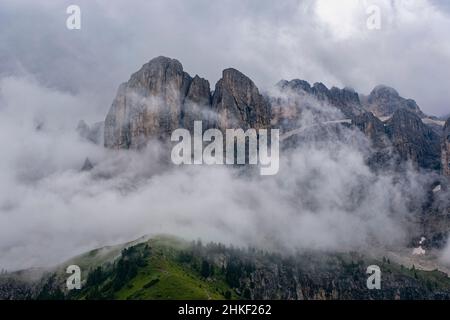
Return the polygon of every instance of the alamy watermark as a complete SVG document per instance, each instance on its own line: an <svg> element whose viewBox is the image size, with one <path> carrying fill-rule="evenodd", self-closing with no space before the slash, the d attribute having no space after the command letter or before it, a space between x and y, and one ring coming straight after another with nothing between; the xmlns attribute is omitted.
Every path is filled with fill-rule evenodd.
<svg viewBox="0 0 450 320"><path fill-rule="evenodd" d="M75 290L73 289L80 290L81 288L81 269L79 266L75 265L71 265L67 267L66 272L66 273L70 274L66 281L67 290Z"/></svg>
<svg viewBox="0 0 450 320"><path fill-rule="evenodd" d="M77 5L71 5L67 7L66 12L69 15L66 20L66 25L67 29L72 30L80 30L81 28L81 8Z"/></svg>
<svg viewBox="0 0 450 320"><path fill-rule="evenodd" d="M171 141L178 142L173 148L171 154L172 162L177 165L186 164L226 165L241 164L260 165L260 175L275 175L279 169L279 129L249 129L245 131L242 129L225 129L225 146L223 132L218 129L208 129L203 133L202 121L194 121L193 138L189 130L180 128L173 131L171 137ZM269 130L270 132L270 144L269 141ZM204 143L208 143L205 147L204 148ZM225 160L224 157L224 149L225 151Z"/></svg>
<svg viewBox="0 0 450 320"><path fill-rule="evenodd" d="M366 284L368 289L371 290L375 289L380 290L381 288L381 270L379 266L375 265L372 265L367 267L366 273L370 275L367 280Z"/></svg>

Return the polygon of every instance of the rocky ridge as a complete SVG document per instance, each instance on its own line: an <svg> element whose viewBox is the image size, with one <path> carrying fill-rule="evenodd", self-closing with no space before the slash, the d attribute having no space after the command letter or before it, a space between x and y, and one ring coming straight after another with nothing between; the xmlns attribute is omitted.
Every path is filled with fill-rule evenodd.
<svg viewBox="0 0 450 320"><path fill-rule="evenodd" d="M149 139L167 139L173 130L180 128L192 129L194 120L202 120L206 122L204 129L211 127L222 129L231 127L254 128L267 128L270 123L270 107L266 98L261 95L253 82L247 77L235 69L227 69L223 71L223 76L216 85L214 93L211 95L208 81L198 76L192 78L188 73L184 72L181 63L177 60L164 57L157 57L146 64L137 72L132 75L129 81L121 85L105 121L105 137L104 146L110 148L142 148Z"/></svg>
<svg viewBox="0 0 450 320"><path fill-rule="evenodd" d="M368 96L360 95L350 88L339 89L333 86L330 90L322 83L310 84L303 80L295 79L290 81L282 80L275 86L279 93L287 95L288 99L261 94L252 80L234 68L225 69L220 80L215 84L215 90L211 92L209 82L197 75L193 77L186 73L178 60L158 56L145 64L125 83L121 84L104 123L104 144L106 148L121 149L138 149L144 147L149 140L156 139L167 141L172 131L178 128L185 128L192 131L194 120L203 120L203 129L216 128L223 130L227 128L253 128L257 129L275 127L285 132L296 128L304 110L312 103L335 108L337 117L347 119L368 136L377 151L391 148L402 161L409 160L417 167L439 171L442 167L442 172L448 175L448 144L440 138L445 136L439 122L428 123L430 118L425 115L414 100L401 97L396 90L385 86L376 86ZM84 124L80 124L79 129L88 139L95 140L99 138Z"/></svg>

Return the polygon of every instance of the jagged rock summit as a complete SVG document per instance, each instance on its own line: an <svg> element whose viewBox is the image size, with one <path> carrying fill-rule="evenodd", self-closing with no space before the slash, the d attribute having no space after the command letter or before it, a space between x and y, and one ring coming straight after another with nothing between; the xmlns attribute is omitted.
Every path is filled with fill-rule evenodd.
<svg viewBox="0 0 450 320"><path fill-rule="evenodd" d="M228 128L256 128L254 129L267 128L270 124L271 115L270 112L270 106L268 100L260 94L258 89L251 79L234 68L224 69L222 77L216 85L212 101L212 108L213 112L217 113L217 127L222 130Z"/></svg>
<svg viewBox="0 0 450 320"><path fill-rule="evenodd" d="M416 114L421 118L425 118L426 116L421 110L415 101L411 99L406 99L400 96L398 92L394 89L390 87L383 85L377 85L371 92L368 96L364 98L364 107L378 117L389 117L393 115L396 111L400 109L404 109Z"/></svg>
<svg viewBox="0 0 450 320"><path fill-rule="evenodd" d="M316 83L311 86L307 81L296 79L290 81L282 80L277 85L281 92L285 92L296 93L302 95L310 95L320 102L328 104L339 109L346 118L351 118L360 115L364 112L358 94L353 89L349 88L340 89L336 87L329 89L322 83Z"/></svg>
<svg viewBox="0 0 450 320"><path fill-rule="evenodd" d="M105 146L109 148L138 148L144 145L149 139L165 137L175 129L186 124L183 122L189 120L192 112L192 104L209 103L210 99L209 82L197 76L193 78L183 70L181 63L177 60L164 57L157 57L146 64L138 71L132 75L128 82L121 84L105 121Z"/></svg>
<svg viewBox="0 0 450 320"><path fill-rule="evenodd" d="M134 73L126 83L121 84L104 123L104 144L106 148L121 149L138 149L145 146L152 139L168 141L172 132L179 128L186 128L192 132L194 121L199 120L203 121L203 130L210 128L217 128L223 131L228 128L257 129L276 127L285 132L297 129L303 110L313 104L319 103L319 113L322 104L335 108L337 116L345 119L329 119L349 121L367 135L378 150L389 149L391 146L402 161L410 160L418 167L436 170L442 169L444 174L450 175L449 161L450 149L448 139L448 121L444 133L441 126L433 128L424 121L426 117L414 100L402 98L395 89L382 85L375 87L368 96L360 95L351 88L327 88L322 82L310 85L307 81L296 79L290 81L282 80L276 86L280 93L294 99L262 95L252 80L236 69L228 68L224 70L212 94L209 82L197 75L192 77L184 71L181 63L177 60L161 56L151 60ZM97 136L88 126L83 123L78 127L85 137Z"/></svg>
<svg viewBox="0 0 450 320"><path fill-rule="evenodd" d="M197 75L193 78L187 73L183 71L183 67L179 61L165 57L158 57L153 59L132 75L128 82L121 84L105 121L105 146L109 148L141 148L149 139L167 139L173 130L180 128L192 129L195 120L202 120L206 122L204 128L213 127L221 129L238 127L243 128L264 128L270 126L270 106L267 100L261 95L253 82L241 72L231 68L223 71L223 77L218 81L213 95L211 95L209 82Z"/></svg>

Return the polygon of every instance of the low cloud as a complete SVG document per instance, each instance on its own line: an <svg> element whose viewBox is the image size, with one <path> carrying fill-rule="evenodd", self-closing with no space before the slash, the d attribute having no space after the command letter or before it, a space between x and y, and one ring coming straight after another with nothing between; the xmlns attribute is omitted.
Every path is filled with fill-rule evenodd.
<svg viewBox="0 0 450 320"><path fill-rule="evenodd" d="M348 141L309 139L294 150L283 150L280 171L275 177L263 177L238 168L197 166L174 167L168 163L168 150L153 142L143 151L112 151L85 141L77 135L75 128L88 103L83 96L71 95L43 87L28 78L4 78L0 82L2 88L0 118L2 152L0 194L0 267L11 270L21 268L53 265L82 252L100 246L128 241L146 234L168 233L186 238L253 246L286 251L309 249L324 250L365 250L373 246L405 246L408 232L413 226L414 209L413 200L420 204L423 191L420 177L413 171L398 177L394 173L374 174L365 163L370 144L362 134L350 129L343 129ZM89 172L79 170L87 156L96 166ZM301 126L311 125L308 121L321 121L316 117L304 117ZM320 105L321 116L328 119L327 106Z"/></svg>

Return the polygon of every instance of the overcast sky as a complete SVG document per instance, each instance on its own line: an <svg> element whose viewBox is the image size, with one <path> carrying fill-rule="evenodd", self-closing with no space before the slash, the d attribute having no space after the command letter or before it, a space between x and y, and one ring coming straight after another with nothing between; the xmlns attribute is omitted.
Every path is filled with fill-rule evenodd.
<svg viewBox="0 0 450 320"><path fill-rule="evenodd" d="M118 85L128 79L129 75L150 59L161 54L179 59L191 75L198 74L209 79L213 87L225 67L235 67L248 75L262 88L268 88L282 78L288 79L299 78L313 82L320 81L329 86L350 86L363 93L367 93L379 83L395 87L403 96L416 99L425 112L438 115L450 113L448 82L450 71L450 5L445 1L416 0L380 1L358 0L256 1L180 1L111 0L107 1L76 0L66 1L43 0L39 1L2 0L0 6L0 75L21 73L34 76L45 85L75 93L94 94L97 115L103 117L109 107ZM66 7L71 4L80 5L82 14L82 30L66 30ZM377 4L381 10L381 30L369 30L366 26L367 6Z"/></svg>

